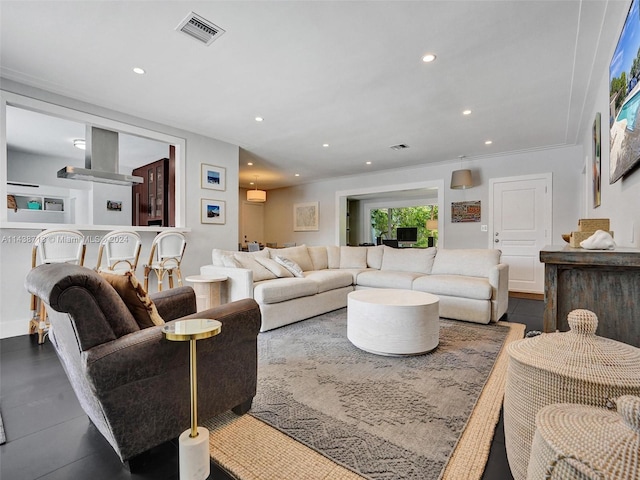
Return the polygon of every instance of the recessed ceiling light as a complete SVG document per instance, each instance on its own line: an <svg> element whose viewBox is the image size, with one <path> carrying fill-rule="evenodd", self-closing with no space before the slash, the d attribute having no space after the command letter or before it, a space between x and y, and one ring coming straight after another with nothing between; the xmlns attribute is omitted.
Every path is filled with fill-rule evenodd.
<svg viewBox="0 0 640 480"><path fill-rule="evenodd" d="M295 177L299 177L300 175L301 174L298 173L294 174Z"/></svg>
<svg viewBox="0 0 640 480"><path fill-rule="evenodd" d="M491 145L493 143L492 140L487 140L486 142L485 140L485 145Z"/></svg>
<svg viewBox="0 0 640 480"><path fill-rule="evenodd" d="M371 165L373 163L370 161L364 162L368 165Z"/></svg>
<svg viewBox="0 0 640 480"><path fill-rule="evenodd" d="M140 75L144 75L146 73L144 69L139 67L135 67L134 69L133 67L133 72Z"/></svg>
<svg viewBox="0 0 640 480"><path fill-rule="evenodd" d="M73 142L74 147L79 148L77 149L85 150L86 148L86 141L83 139L74 139Z"/></svg>
<svg viewBox="0 0 640 480"><path fill-rule="evenodd" d="M257 116L256 118L255 116L255 121L257 122L261 122L265 119L263 117Z"/></svg>
<svg viewBox="0 0 640 480"><path fill-rule="evenodd" d="M470 115L472 113L471 110L467 110L469 109L465 110L461 113L464 115Z"/></svg>
<svg viewBox="0 0 640 480"><path fill-rule="evenodd" d="M248 162L247 165L249 166L253 166L253 162Z"/></svg>
<svg viewBox="0 0 640 480"><path fill-rule="evenodd" d="M328 143L324 143L322 146L326 148L330 146L329 145Z"/></svg>
<svg viewBox="0 0 640 480"><path fill-rule="evenodd" d="M253 185L256 184L252 181L248 183L251 185Z"/></svg>
<svg viewBox="0 0 640 480"><path fill-rule="evenodd" d="M431 53L430 53L423 55L422 60L423 62L428 63L432 62L436 59L436 55Z"/></svg>

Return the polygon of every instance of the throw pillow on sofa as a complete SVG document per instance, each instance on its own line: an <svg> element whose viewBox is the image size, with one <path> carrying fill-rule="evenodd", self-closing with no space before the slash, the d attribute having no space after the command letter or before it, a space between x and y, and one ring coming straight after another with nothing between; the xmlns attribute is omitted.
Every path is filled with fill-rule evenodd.
<svg viewBox="0 0 640 480"><path fill-rule="evenodd" d="M432 268L434 264L434 258L436 255L436 248L433 247L424 249L422 248L406 248L398 249L384 245L384 252L382 259L381 270L411 272L428 274L432 273Z"/></svg>
<svg viewBox="0 0 640 480"><path fill-rule="evenodd" d="M243 268L251 270L253 273L253 282L278 278L270 270L258 262L257 259L262 257L248 254L244 252L237 252L232 256L240 265Z"/></svg>
<svg viewBox="0 0 640 480"><path fill-rule="evenodd" d="M310 271L315 269L307 249L306 245L299 245L301 246L290 247L279 249L264 248L268 251L270 258L275 259L276 256L286 258L298 264L303 271Z"/></svg>
<svg viewBox="0 0 640 480"><path fill-rule="evenodd" d="M240 254L251 257L264 257L268 258L269 256L267 249L265 249L255 252L246 252L230 251L219 249L214 248L212 251L212 265L221 267L224 266L223 260L223 256L227 255L231 255Z"/></svg>
<svg viewBox="0 0 640 480"><path fill-rule="evenodd" d="M367 247L358 247L340 246L340 259L339 268L344 269L367 269Z"/></svg>
<svg viewBox="0 0 640 480"><path fill-rule="evenodd" d="M433 265L432 274L465 275L479 277L488 277L490 269L500 263L501 253L500 249L439 249Z"/></svg>
<svg viewBox="0 0 640 480"><path fill-rule="evenodd" d="M274 274L276 277L281 278L293 277L293 275L290 270L289 270L274 260L269 258L256 257L255 260Z"/></svg>
<svg viewBox="0 0 640 480"><path fill-rule="evenodd" d="M278 255L275 257L275 261L291 272L293 276L301 278L304 277L303 271L301 267L295 262L287 258Z"/></svg>
<svg viewBox="0 0 640 480"><path fill-rule="evenodd" d="M106 273L101 272L100 274L116 291L122 299L141 329L164 324L164 320L159 315L155 305L152 300L148 297L147 293L137 279L130 271L122 275Z"/></svg>

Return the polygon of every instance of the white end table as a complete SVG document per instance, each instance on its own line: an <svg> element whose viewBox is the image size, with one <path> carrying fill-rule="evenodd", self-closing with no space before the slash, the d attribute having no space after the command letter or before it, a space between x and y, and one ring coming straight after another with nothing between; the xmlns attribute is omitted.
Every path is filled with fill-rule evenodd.
<svg viewBox="0 0 640 480"><path fill-rule="evenodd" d="M168 341L190 341L190 383L191 405L191 427L179 436L179 468L181 480L204 480L210 475L209 442L209 433L206 428L197 426L197 368L196 341L218 335L221 330L222 322L212 319L189 319L166 324L163 328L163 333Z"/></svg>
<svg viewBox="0 0 640 480"><path fill-rule="evenodd" d="M187 282L193 283L193 287L196 297L197 311L200 312L221 304L221 283L226 281L229 277L225 276L214 276L192 275L185 278Z"/></svg>

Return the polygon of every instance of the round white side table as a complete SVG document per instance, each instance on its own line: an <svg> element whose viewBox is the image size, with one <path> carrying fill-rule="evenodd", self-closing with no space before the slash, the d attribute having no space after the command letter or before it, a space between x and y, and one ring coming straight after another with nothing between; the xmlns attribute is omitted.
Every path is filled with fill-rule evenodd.
<svg viewBox="0 0 640 480"><path fill-rule="evenodd" d="M436 348L439 342L439 297L428 293L401 289L365 289L354 291L348 294L347 318L347 336L353 345L368 352L380 355L418 355L426 353Z"/></svg>
<svg viewBox="0 0 640 480"><path fill-rule="evenodd" d="M197 365L196 344L197 340L209 338L219 334L221 330L222 322L212 319L191 319L169 323L163 327L163 333L168 341L190 341L190 377L191 427L179 436L179 471L181 480L204 480L210 475L209 442L209 433L206 428L197 426Z"/></svg>
<svg viewBox="0 0 640 480"><path fill-rule="evenodd" d="M199 312L221 304L221 283L226 281L229 277L225 276L213 276L193 275L185 278L187 282L193 283L193 287L196 297L197 311Z"/></svg>

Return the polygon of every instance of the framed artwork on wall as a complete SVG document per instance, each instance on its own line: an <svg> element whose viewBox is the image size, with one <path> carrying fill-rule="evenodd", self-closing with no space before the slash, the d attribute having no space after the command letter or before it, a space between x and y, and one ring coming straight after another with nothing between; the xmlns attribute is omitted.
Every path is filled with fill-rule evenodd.
<svg viewBox="0 0 640 480"><path fill-rule="evenodd" d="M298 203L293 205L293 219L294 231L318 231L319 207L319 202L307 202L305 203Z"/></svg>
<svg viewBox="0 0 640 480"><path fill-rule="evenodd" d="M224 191L226 188L226 170L224 167L220 167L203 163L201 166L201 188L206 189L219 190Z"/></svg>
<svg viewBox="0 0 640 480"><path fill-rule="evenodd" d="M593 155L592 159L593 203L594 208L600 207L601 201L601 115L599 111L595 117L593 125Z"/></svg>
<svg viewBox="0 0 640 480"><path fill-rule="evenodd" d="M451 223L476 222L481 222L481 201L465 201L463 202L452 202L451 207Z"/></svg>
<svg viewBox="0 0 640 480"><path fill-rule="evenodd" d="M201 199L201 223L206 224L225 224L226 220L226 202L224 201L209 199Z"/></svg>
<svg viewBox="0 0 640 480"><path fill-rule="evenodd" d="M609 119L610 134L609 139L609 183L613 184L640 167L640 139L637 122L640 103L640 84L638 77L637 65L640 48L640 0L632 0L627 17L621 31L616 48L612 56L609 68L609 90L610 94Z"/></svg>

